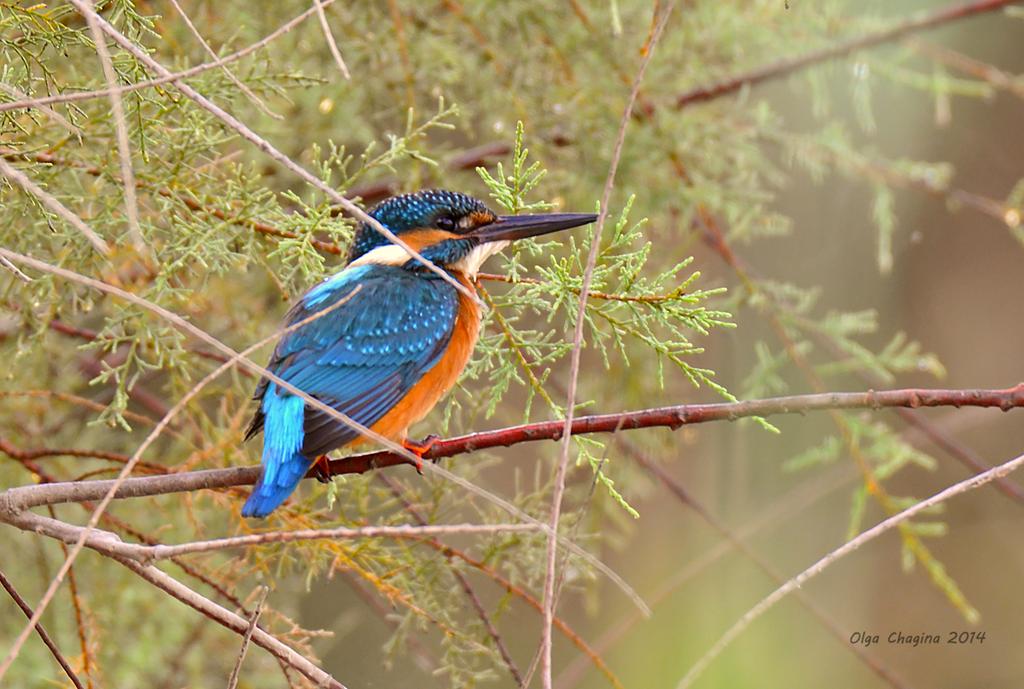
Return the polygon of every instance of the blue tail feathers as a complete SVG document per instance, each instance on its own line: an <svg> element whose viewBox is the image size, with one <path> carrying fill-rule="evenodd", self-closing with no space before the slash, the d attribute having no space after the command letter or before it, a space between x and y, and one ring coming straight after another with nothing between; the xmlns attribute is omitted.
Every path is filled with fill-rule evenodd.
<svg viewBox="0 0 1024 689"><path fill-rule="evenodd" d="M280 505L296 488L310 466L310 461L301 454L304 436L304 404L302 399L277 389L277 385L270 383L263 397L262 410L265 415L262 466L263 472L242 510L242 517L265 517Z"/></svg>

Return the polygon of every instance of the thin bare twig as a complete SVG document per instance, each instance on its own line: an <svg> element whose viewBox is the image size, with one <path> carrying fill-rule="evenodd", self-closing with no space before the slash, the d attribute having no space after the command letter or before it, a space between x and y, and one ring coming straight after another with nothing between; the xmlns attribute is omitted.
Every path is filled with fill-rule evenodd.
<svg viewBox="0 0 1024 689"><path fill-rule="evenodd" d="M96 249L102 256L109 256L111 252L109 245L90 228L75 214L66 208L61 202L37 185L23 173L7 163L4 159L0 157L0 173L39 199L43 204L77 229Z"/></svg>
<svg viewBox="0 0 1024 689"><path fill-rule="evenodd" d="M230 603L237 609L245 612L244 604L237 596L226 588L225 584L215 579L200 569L179 558L173 558L169 560L188 576L207 586L217 593L221 598ZM102 518L102 522L109 525L118 532L126 534L142 543L150 545L157 545L158 541L152 536L135 528L121 520L105 512ZM82 502L80 506L90 514L96 506L91 502Z"/></svg>
<svg viewBox="0 0 1024 689"><path fill-rule="evenodd" d="M905 423L918 429L933 443L941 448L975 474L991 469L981 457L970 448L958 440L947 430L914 413L909 409L897 409L896 412ZM1024 505L1024 492L1015 481L1005 478L993 480L993 487L1019 504ZM810 330L819 342L837 356L844 354L833 340L815 328ZM881 386L885 382L882 376L869 370L860 370L855 373L864 382L873 386Z"/></svg>
<svg viewBox="0 0 1024 689"><path fill-rule="evenodd" d="M909 44L914 50L943 65L982 80L997 89L1006 91L1020 98L1024 98L1024 82L1021 78L1003 71L992 65L946 47L929 43L916 39L910 39Z"/></svg>
<svg viewBox="0 0 1024 689"><path fill-rule="evenodd" d="M236 362L303 400L309 405L388 449L391 454L403 457L406 463L421 465L421 459L402 446L358 423L237 352L195 325L162 307L139 296L103 282L0 247L0 254L14 261L124 299L163 318L175 327L202 340L228 356L228 361L200 383L204 385ZM544 531L549 532L549 527L510 502L435 464L425 464L423 468L492 503L511 515L527 523L543 525ZM593 555L577 545L559 537L558 543L588 563L614 583L641 610L647 611L646 604L621 576ZM136 462L146 448L183 407L187 399L182 399L156 426L133 457ZM133 465L129 463L117 480L121 481ZM9 664L0 664L1 679ZM186 398L198 393L198 388L193 388ZM314 315L324 315L326 310Z"/></svg>
<svg viewBox="0 0 1024 689"><path fill-rule="evenodd" d="M92 514L86 527L77 538L59 570L50 583L28 623L16 639L0 667L0 680L13 662L32 629L36 624L75 560L85 545L87 539L108 506L120 484L126 479L147 448L161 433L180 410L208 383L239 361L246 361L246 355L273 340L323 315L346 302L359 290L359 286L333 306L272 335L241 353L237 353L181 318L147 301L117 288L113 288L134 303L145 304L149 308L165 312L173 323L186 326L187 331L201 333L232 353L230 359L202 380L173 407L153 429L123 468ZM50 270L73 275L85 284L106 285L98 281L33 260L28 263L35 267L46 266ZM0 249L10 259L17 260L18 255L4 249Z"/></svg>
<svg viewBox="0 0 1024 689"><path fill-rule="evenodd" d="M571 357L562 448L554 483L549 522L551 534L557 534L570 452L576 392L581 358L585 320L586 302L598 256L601 239L627 128L644 75L653 55L654 50L674 7L675 2L671 2L658 14L659 5L655 5L655 27L646 45L646 49L629 94L614 145L608 173L602 194L597 222L590 235L591 244L581 287ZM554 535L548 537L543 601L545 605L541 644L541 675L544 689L552 689L552 625L556 605L555 590L557 552Z"/></svg>
<svg viewBox="0 0 1024 689"><path fill-rule="evenodd" d="M50 104L81 101L109 96L112 92L120 95L192 77L202 73L237 61L261 49L270 43L291 31L315 13L315 9L311 7L256 43L222 58L174 73L167 73L156 79L105 89L67 93L0 104L0 112L21 109L42 107ZM322 0L325 7L331 4L336 0Z"/></svg>
<svg viewBox="0 0 1024 689"><path fill-rule="evenodd" d="M2 266L23 282L30 283L31 279L26 275L15 265L5 258L0 258L0 266Z"/></svg>
<svg viewBox="0 0 1024 689"><path fill-rule="evenodd" d="M221 584L191 565L177 557L170 560L187 575L208 586L239 609L244 609L243 603ZM145 533L135 529L109 514L104 514L101 521L110 524L114 529L130 535L143 543L156 544L155 539ZM80 642L83 646L83 663L88 684L92 687L92 680L88 669L90 664L89 660L87 642L80 628ZM76 619L80 607L77 603L75 580L73 573L75 568L68 568L68 581L76 611ZM43 472L39 468L26 463L26 468L38 476L41 481L48 483L55 483L57 479ZM78 504L90 514L94 508L94 504L88 500ZM62 550L67 557L66 545L62 542ZM50 506L51 517L56 518Z"/></svg>
<svg viewBox="0 0 1024 689"><path fill-rule="evenodd" d="M0 391L0 399L11 397L54 399L97 412L103 411L105 406L96 401L69 393L50 390L28 390ZM128 410L124 413L126 419L144 424L151 427L156 422L151 417ZM178 435L178 439L185 439L184 436Z"/></svg>
<svg viewBox="0 0 1024 689"><path fill-rule="evenodd" d="M187 84L180 80L173 80L175 87L199 106L219 119L264 153L309 184L318 189L334 202L360 221L367 224L394 244L402 248L412 259L416 259L426 268L450 284L459 292L476 303L480 303L478 297L451 275L426 259L382 224L313 173L297 163L235 117L218 106ZM105 20L86 6L86 0L69 0L78 10L91 12L104 31L114 40L149 69L163 76L169 76L171 72Z"/></svg>
<svg viewBox="0 0 1024 689"><path fill-rule="evenodd" d="M934 443L960 462L974 473L980 473L990 468L975 452L957 440L946 430L913 413L912 409L896 409L897 413L906 423L919 429ZM705 224L704 240L734 272L752 295L757 288L754 270L739 256L733 252L723 233ZM848 356L827 333L810 320L788 309L769 294L760 289L758 293L769 307L781 313L812 336L836 357ZM1024 504L1024 491L1013 481L1003 478L993 481L993 486L1018 503ZM876 387L883 386L886 382L881 375L860 369L855 374L867 384Z"/></svg>
<svg viewBox="0 0 1024 689"><path fill-rule="evenodd" d="M41 624L37 624L35 628L37 633L62 669L77 689L85 689L85 688L52 639ZM0 573L0 584L8 593L27 618L31 619L33 615L32 609L20 595L1 570Z"/></svg>
<svg viewBox="0 0 1024 689"><path fill-rule="evenodd" d="M223 72L242 93L259 109L265 114L276 120L284 120L283 116L270 110L263 100L238 78L227 65L223 65ZM170 1L190 31L211 58L217 60L218 56L196 27L177 0Z"/></svg>
<svg viewBox="0 0 1024 689"><path fill-rule="evenodd" d="M542 530L542 526L530 524L444 524L384 526L372 526L353 528L343 527L323 529L301 529L271 532L203 541L196 541L175 545L147 545L124 543L114 533L94 529L92 534L86 534L84 528L28 512L23 512L7 520L11 524L73 545L85 536L85 546L107 555L135 560L145 564L155 561L174 558L185 555L264 545L274 543L290 543L302 541L377 538L389 538L419 540L442 535L517 533Z"/></svg>
<svg viewBox="0 0 1024 689"><path fill-rule="evenodd" d="M886 162L861 153L853 155L844 155L824 145L813 144L813 150L808 149L808 154L829 162L837 168L847 168L859 174L869 182L881 182L896 188L904 188L916 190L944 200L952 206L964 206L996 220L1003 226L1014 226L1012 219L1014 213L1019 213L1018 209L1009 207L1003 202L978 193L955 187L946 181L908 173ZM761 132L761 136L768 142L779 145L784 145L789 136L776 132Z"/></svg>
<svg viewBox="0 0 1024 689"><path fill-rule="evenodd" d="M652 461L631 444L620 440L619 444L633 460L652 476L662 483L665 487L680 503L694 511L705 523L777 585L783 584L786 580L775 568L763 558L736 533L719 520L678 481L673 478L666 470ZM908 689L906 682L878 660L861 645L849 643L849 632L841 628L824 609L805 592L798 590L793 594L801 604L843 648L853 653L873 672L894 689Z"/></svg>
<svg viewBox="0 0 1024 689"><path fill-rule="evenodd" d="M339 69L346 80L351 80L351 75L347 66L341 54L329 25L328 21L322 0L313 0L313 4L317 12L320 23L327 43L331 53Z"/></svg>
<svg viewBox="0 0 1024 689"><path fill-rule="evenodd" d="M919 534L904 525L900 525L900 532L905 547L924 568L932 582L967 620L979 616L955 582L949 578ZM873 466L866 456L853 432L848 420L836 410L830 410L829 415L839 432L841 440L863 477L865 487L869 495L891 516L899 512L898 506L880 481ZM766 300L765 318L782 344L788 356L816 392L824 392L827 388L824 382L804 355L799 349L781 319L777 308L771 300ZM699 208L698 219L705 226L705 230L715 238L715 247L740 280L748 294L755 295L761 291L732 251L716 219L705 209Z"/></svg>
<svg viewBox="0 0 1024 689"><path fill-rule="evenodd" d="M979 0L967 3L955 3L931 12L922 12L882 30L825 47L796 57L788 58L733 76L711 85L694 88L677 96L674 106L681 108L696 103L708 101L737 91L744 87L783 77L801 69L818 64L868 48L899 39L916 32L937 27L961 19L998 10L1017 3L1021 0Z"/></svg>
<svg viewBox="0 0 1024 689"><path fill-rule="evenodd" d="M17 448L2 436L0 436L0 451L18 461L33 460L43 458L64 456L82 458L98 459L121 464L125 464L130 460L129 456L121 453L109 452L97 450L82 450L74 448L43 448L23 449ZM156 473L167 473L167 468L160 465L139 461L138 465Z"/></svg>
<svg viewBox="0 0 1024 689"><path fill-rule="evenodd" d="M771 504L767 510L759 512L756 518L737 528L733 533L742 540L747 540L786 519L803 513L804 509L857 477L852 468L846 465L839 465L823 478L819 478L809 486L802 486L789 492ZM651 597L652 608L661 603L682 586L732 552L731 544L720 541L690 561L662 583ZM644 618L632 610L617 623L609 626L594 644L594 651L604 653L625 637L634 626L642 622ZM579 657L568 664L556 679L556 686L560 689L570 689L579 683L587 666L587 658Z"/></svg>
<svg viewBox="0 0 1024 689"><path fill-rule="evenodd" d="M125 206L130 238L137 251L141 254L147 250L140 226L135 179L131 157L131 150L128 137L127 123L120 94L113 90L117 83L117 78L103 32L97 21L98 16L94 10L93 0L80 0L88 10L82 13L90 29L110 95L111 115L114 120L124 192Z"/></svg>
<svg viewBox="0 0 1024 689"><path fill-rule="evenodd" d="M523 687L523 678L506 645L471 584L465 574L455 567L450 565L450 571L463 590L494 644L513 679L517 687ZM378 474L379 480L387 486L396 499L400 501L405 509L420 526L426 526L428 522L406 497L402 488L397 482L389 478L384 474ZM448 551L442 551L445 555L450 564L454 554Z"/></svg>
<svg viewBox="0 0 1024 689"><path fill-rule="evenodd" d="M744 615L694 664L677 685L677 689L685 689L693 684L716 657L752 623L787 595L803 586L807 581L818 575L834 563L890 530L899 526L921 512L961 494L971 491L999 477L1006 476L1024 465L1024 454L983 473L964 480L951 486L903 511L894 514L823 557L799 574L788 581L762 600Z"/></svg>
<svg viewBox="0 0 1024 689"><path fill-rule="evenodd" d="M231 626L230 618L222 615L227 611L181 584L160 570L154 570L156 574L148 575L137 569L135 571L173 597L201 612L208 617L237 632L237 628ZM305 676L317 681L316 687L331 687L335 689L344 689L342 685L315 666L311 662L272 637L265 639L261 637L256 643L271 652L285 669L289 664ZM179 559L173 557L172 561L186 573L197 578L240 609L244 609L243 603L211 579ZM151 537L128 526L108 514L102 514L103 521L110 521L144 543L155 543ZM130 567L134 561L111 556L122 564ZM53 478L34 469L43 481L53 481ZM40 523L52 522L62 526L63 522L40 517ZM81 505L90 512L94 509L89 502ZM108 532L111 540L118 541L117 536Z"/></svg>
<svg viewBox="0 0 1024 689"><path fill-rule="evenodd" d="M40 105L39 109L61 126L73 134L81 141L82 131L80 128L73 124L62 115L53 109L45 105ZM24 99L30 98L28 95L4 82L0 82L0 90L15 98Z"/></svg>
<svg viewBox="0 0 1024 689"><path fill-rule="evenodd" d="M145 565L130 559L114 559L161 590L210 619L243 636L249 630L249 621L210 600L176 580L152 565ZM257 627L252 630L252 642L268 651L277 658L298 671L313 682L315 686L333 689L346 689L344 685L306 658L270 634Z"/></svg>
<svg viewBox="0 0 1024 689"><path fill-rule="evenodd" d="M449 557L455 557L481 572L508 593L520 599L538 613L543 614L543 605L539 600L524 589L503 576L491 566L480 560L471 557L463 551L447 545L436 539L426 539L422 542ZM622 683L599 654L575 631L561 618L556 615L554 619L554 625L583 655L583 663L592 663L605 677L614 689L623 689ZM636 611L636 616L643 617L642 613Z"/></svg>
<svg viewBox="0 0 1024 689"><path fill-rule="evenodd" d="M74 613L77 634L82 655L82 669L85 676L88 689L93 689L93 682L91 669L93 662L85 629L86 623L74 568L69 568L67 577L70 597ZM47 506L50 517L56 519L56 511L53 506ZM68 553L66 544L60 543L61 550L66 558Z"/></svg>
<svg viewBox="0 0 1024 689"><path fill-rule="evenodd" d="M227 685L227 689L236 689L242 665L262 611L263 606L269 593L269 587L261 585L259 594L253 611L250 617L248 626L244 635L241 647Z"/></svg>

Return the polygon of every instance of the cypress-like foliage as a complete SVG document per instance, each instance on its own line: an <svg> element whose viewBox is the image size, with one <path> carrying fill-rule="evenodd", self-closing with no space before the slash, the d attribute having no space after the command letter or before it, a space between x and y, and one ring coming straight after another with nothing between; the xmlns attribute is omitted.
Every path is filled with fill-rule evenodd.
<svg viewBox="0 0 1024 689"><path fill-rule="evenodd" d="M416 430L446 436L564 417L572 337L590 242L601 242L587 300L577 416L693 402L729 402L787 394L925 384L947 374L937 355L879 313L866 286L863 298L803 279L797 266L809 261L843 264L843 255L802 255L803 238L830 231L830 217L796 218L786 198L849 189L857 198L865 282L900 279L906 249L919 238L900 218L905 205L930 196L1023 242L1024 179L1008 181L1009 194L976 191L947 162L910 159L886 149L887 99L933 106L940 126L962 102L1022 96L1021 80L932 43L910 38L925 26L907 25L874 51L844 50L797 65L786 62L901 26L904 14L879 17L847 2L688 2L675 7L659 44L651 46L652 2L324 3L325 31L314 3L180 2L111 1L96 3L101 18L173 73L231 56L179 80L228 112L331 189L364 207L390 194L435 186L475 194L503 212L596 211L632 80L646 51L655 50L632 112L603 237L584 230L562 240L518 243L489 264L478 286L487 312L477 351L455 392ZM72 4L0 4L0 247L118 287L181 317L238 352L271 335L293 298L340 266L358 219L165 78L107 35L114 96L89 24ZM451 536L347 538L281 542L178 557L161 570L233 612L252 613L261 583L271 587L259 625L351 686L506 686L528 674L539 637L546 536L541 530ZM11 260L0 267L0 487L115 477L163 415L227 357L150 309ZM755 464L768 443L780 461L752 466L747 485L722 476L723 503L749 496L758 482L812 481L826 464L846 462L857 469L826 549L933 492L915 484L916 468L935 470L947 457L905 438L892 417L847 410L811 431L759 417L727 429L735 441L653 431L577 436L561 534L612 565L653 602L659 587L631 557L657 558L650 549L628 550L639 539L663 544L689 537L652 493L658 474L644 467L720 452ZM231 673L241 641L110 560L85 552L41 620L88 686L215 686ZM319 528L515 522L508 509L442 476L395 468L306 485L265 524L240 520L247 488L193 491L115 502L97 526L133 543L183 543L243 534ZM234 366L200 390L141 457L133 477L251 465L259 456L258 443L242 443L257 377ZM561 551L555 655L579 654L596 668L588 686L661 686L665 678L596 644L628 603L590 560ZM442 465L543 523L549 511L558 446L547 442L472 453ZM953 620L975 622L980 614L959 569L930 551L930 539L957 527L932 513L905 523L886 577L902 586L934 586L931 601ZM0 529L0 568L34 605L64 557L51 539ZM30 639L2 681L16 687L64 681L45 646ZM312 680L253 648L238 687L304 686ZM940 19L1021 26L1019 9L992 6ZM707 640L670 622L658 627L670 638L696 644L684 656L691 665ZM60 521L83 525L95 503L50 507ZM25 622L0 606L0 638L14 640ZM644 650L658 661L672 655L674 679L686 672L675 646ZM707 606L698 616L733 619L742 611ZM735 687L765 677L734 669ZM901 566L928 575L907 584ZM762 87L759 70L786 80ZM237 60L231 54L270 38ZM251 356L263 363L271 344Z"/></svg>

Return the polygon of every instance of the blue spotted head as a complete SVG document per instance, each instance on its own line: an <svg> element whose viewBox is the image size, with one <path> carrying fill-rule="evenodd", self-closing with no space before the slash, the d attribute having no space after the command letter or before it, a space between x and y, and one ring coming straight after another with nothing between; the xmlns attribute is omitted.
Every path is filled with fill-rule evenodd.
<svg viewBox="0 0 1024 689"><path fill-rule="evenodd" d="M591 223L597 218L592 214L557 213L514 216L498 216L481 201L465 194L443 190L428 190L392 197L371 210L369 214L403 241L437 266L474 276L483 262L513 240L545 234ZM358 229L348 255L349 265L383 264L399 265L410 270L425 270L422 265L368 224L363 222Z"/></svg>

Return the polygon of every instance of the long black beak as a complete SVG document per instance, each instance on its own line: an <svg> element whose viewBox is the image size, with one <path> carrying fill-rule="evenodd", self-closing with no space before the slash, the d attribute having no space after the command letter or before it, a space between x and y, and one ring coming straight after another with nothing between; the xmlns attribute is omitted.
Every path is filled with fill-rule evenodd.
<svg viewBox="0 0 1024 689"><path fill-rule="evenodd" d="M599 217L594 214L566 213L551 213L514 216L499 216L495 222L481 227L470 234L483 242L509 241L538 236L593 223Z"/></svg>

